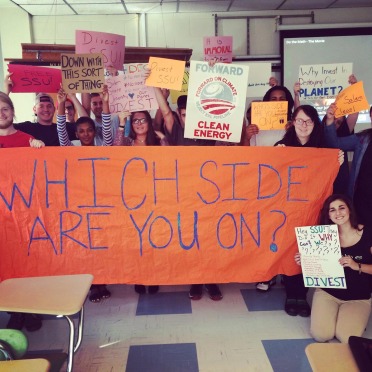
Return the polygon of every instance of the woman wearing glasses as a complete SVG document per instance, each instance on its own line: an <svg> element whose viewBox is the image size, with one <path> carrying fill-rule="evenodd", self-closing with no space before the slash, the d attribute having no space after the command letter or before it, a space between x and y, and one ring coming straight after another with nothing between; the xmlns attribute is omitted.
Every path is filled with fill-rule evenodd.
<svg viewBox="0 0 372 372"><path fill-rule="evenodd" d="M276 143L275 146L308 147L314 147L318 148L325 147L324 136L324 128L320 120L317 112L315 108L309 105L300 105L294 112L292 116L292 126L288 128L282 140ZM285 310L288 315L294 316L299 315L303 317L308 317L310 314L310 307L306 299L308 289L304 286L302 274L297 274L299 275L289 276L283 275L287 298L285 304ZM340 164L344 162L343 152L340 150L339 157Z"/></svg>
<svg viewBox="0 0 372 372"><path fill-rule="evenodd" d="M169 145L165 135L162 132L153 130L152 119L148 111L140 111L131 113L128 111L124 111L119 114L119 129L114 140L114 146L152 146L161 144L162 145ZM129 136L125 136L125 127L127 118L130 118L130 129Z"/></svg>
<svg viewBox="0 0 372 372"><path fill-rule="evenodd" d="M152 146L161 144L162 145L169 145L165 135L162 132L153 130L152 119L148 111L140 111L131 113L128 111L124 111L119 114L119 126L113 144L115 146ZM142 294L146 293L146 286L135 284L135 290L138 294ZM159 285L153 285L148 287L148 293L153 294L157 293L159 289ZM129 136L126 136L125 126L130 124ZM127 122L127 118L131 118L128 124Z"/></svg>

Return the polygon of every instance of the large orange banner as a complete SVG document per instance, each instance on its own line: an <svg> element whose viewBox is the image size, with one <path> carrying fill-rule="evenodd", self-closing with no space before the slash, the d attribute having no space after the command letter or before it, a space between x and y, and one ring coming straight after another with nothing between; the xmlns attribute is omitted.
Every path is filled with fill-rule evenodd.
<svg viewBox="0 0 372 372"><path fill-rule="evenodd" d="M0 278L87 273L93 273L96 283L184 284L198 283L251 282L270 279L276 273L294 274L300 272L292 257L297 250L294 227L316 224L321 203L332 192L332 183L338 171L337 150L257 147L79 147L57 148L39 149L22 148L1 150L2 158L0 166Z"/></svg>

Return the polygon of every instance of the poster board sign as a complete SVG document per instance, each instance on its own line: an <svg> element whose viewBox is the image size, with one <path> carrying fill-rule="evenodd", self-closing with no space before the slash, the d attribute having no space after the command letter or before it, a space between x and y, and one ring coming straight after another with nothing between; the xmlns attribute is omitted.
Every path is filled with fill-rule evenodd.
<svg viewBox="0 0 372 372"><path fill-rule="evenodd" d="M203 39L204 61L208 61L216 58L220 62L231 63L233 55L232 51L233 37L231 36L205 36Z"/></svg>
<svg viewBox="0 0 372 372"><path fill-rule="evenodd" d="M124 74L128 74L143 73L147 68L148 70L148 63L125 63L124 66Z"/></svg>
<svg viewBox="0 0 372 372"><path fill-rule="evenodd" d="M248 63L249 69L249 77L248 82L247 97L263 97L270 88L269 82L269 78L272 74L271 69L271 63L260 63Z"/></svg>
<svg viewBox="0 0 372 372"><path fill-rule="evenodd" d="M154 110L158 108L158 104L155 95L154 89L145 85L145 81L142 72L129 74L125 75L121 74L117 76L110 76L105 79L109 92L109 97L110 113L118 113L124 110L132 112L146 110Z"/></svg>
<svg viewBox="0 0 372 372"><path fill-rule="evenodd" d="M253 282L269 279L279 273L290 275L301 273L293 258L297 248L294 230L297 225L314 225L324 199L332 192L332 185L339 168L337 149L324 149L267 147L264 151L254 147L226 147L152 146L104 147L60 147L3 149L0 167L0 245L0 278L89 273L94 275L95 283L189 284L198 283ZM320 165L323 171L322 177L318 177Z"/></svg>
<svg viewBox="0 0 372 372"><path fill-rule="evenodd" d="M61 69L35 66L8 64L8 71L12 74L11 79L13 83L12 89L12 93L33 93L37 92L52 93L56 93L60 88L62 80Z"/></svg>
<svg viewBox="0 0 372 372"><path fill-rule="evenodd" d="M75 43L76 45L75 50L77 54L98 53L103 53L103 58L104 66L107 67L111 66L121 71L123 70L124 57L125 51L125 36L110 33L91 31L76 30L75 35Z"/></svg>
<svg viewBox="0 0 372 372"><path fill-rule="evenodd" d="M305 287L334 288L346 288L346 284L344 270L338 261L341 257L341 250L337 225L319 225L317 226L296 227L295 230L298 247L301 257L301 264Z"/></svg>
<svg viewBox="0 0 372 372"><path fill-rule="evenodd" d="M190 75L188 95L188 100L186 112L186 120L184 136L187 138L217 140L229 142L240 142L243 122L245 112L246 94L248 79L249 68L245 66L230 64L216 64L211 68L207 62L190 61Z"/></svg>
<svg viewBox="0 0 372 372"><path fill-rule="evenodd" d="M62 85L66 93L75 93L82 92L86 93L101 92L104 84L104 72L103 57L101 53L92 54L61 54Z"/></svg>
<svg viewBox="0 0 372 372"><path fill-rule="evenodd" d="M172 89L175 90L181 90L182 86L185 67L185 61L181 61L172 59L160 58L154 57L150 57L149 61L148 66L151 70L150 76L146 80L146 85L155 87Z"/></svg>
<svg viewBox="0 0 372 372"><path fill-rule="evenodd" d="M188 68L186 68L184 72L184 74L182 82L182 87L180 91L170 90L171 103L176 104L179 96L186 95L188 94L189 73L189 72Z"/></svg>
<svg viewBox="0 0 372 372"><path fill-rule="evenodd" d="M364 90L363 83L364 82L360 81L351 85L347 88L340 92L336 98L336 109L335 116L336 118L365 110L369 110L369 105Z"/></svg>
<svg viewBox="0 0 372 372"><path fill-rule="evenodd" d="M252 102L251 122L259 127L260 130L280 130L284 129L287 123L288 101L276 101L274 102Z"/></svg>
<svg viewBox="0 0 372 372"><path fill-rule="evenodd" d="M300 100L335 99L340 92L348 86L348 78L352 73L353 63L335 63L333 64L301 65L299 68L299 82L301 86L300 93Z"/></svg>

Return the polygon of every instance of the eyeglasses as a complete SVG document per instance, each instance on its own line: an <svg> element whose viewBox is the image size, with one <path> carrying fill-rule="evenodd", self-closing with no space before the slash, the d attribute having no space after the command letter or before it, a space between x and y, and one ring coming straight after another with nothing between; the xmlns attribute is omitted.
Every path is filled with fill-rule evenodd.
<svg viewBox="0 0 372 372"><path fill-rule="evenodd" d="M65 106L65 110L70 111L74 110L74 107L72 106Z"/></svg>
<svg viewBox="0 0 372 372"><path fill-rule="evenodd" d="M304 123L306 127L309 126L313 126L314 124L313 120L309 119L308 120L304 120L300 118L298 118L294 120L296 125L302 126Z"/></svg>
<svg viewBox="0 0 372 372"><path fill-rule="evenodd" d="M147 123L147 119L146 118L143 118L139 119L133 119L132 123L135 124L142 124Z"/></svg>

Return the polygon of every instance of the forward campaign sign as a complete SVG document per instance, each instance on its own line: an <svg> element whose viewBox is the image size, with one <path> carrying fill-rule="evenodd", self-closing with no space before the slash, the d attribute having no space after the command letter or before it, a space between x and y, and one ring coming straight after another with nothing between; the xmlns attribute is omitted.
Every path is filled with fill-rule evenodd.
<svg viewBox="0 0 372 372"><path fill-rule="evenodd" d="M60 147L36 149L27 148L3 149L0 167L0 280L15 277L92 273L97 283L189 284L193 283L252 282L269 279L279 273L294 275L300 271L293 258L297 248L294 227L315 224L322 203L332 190L332 183L338 171L337 149L264 148L235 147L181 147Z"/></svg>

